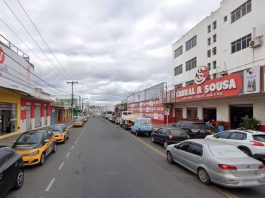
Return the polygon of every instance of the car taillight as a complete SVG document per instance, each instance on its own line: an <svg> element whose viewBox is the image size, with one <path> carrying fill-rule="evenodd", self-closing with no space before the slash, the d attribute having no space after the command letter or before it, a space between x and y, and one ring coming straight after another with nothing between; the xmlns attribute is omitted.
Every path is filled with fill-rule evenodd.
<svg viewBox="0 0 265 198"><path fill-rule="evenodd" d="M238 167L229 165L223 164L218 164L218 167L224 170L237 170L237 168Z"/></svg>
<svg viewBox="0 0 265 198"><path fill-rule="evenodd" d="M265 166L263 164L259 166L258 169L260 170L264 170Z"/></svg>
<svg viewBox="0 0 265 198"><path fill-rule="evenodd" d="M253 140L255 141L250 141L251 145L256 146L264 146L264 144L260 142Z"/></svg>
<svg viewBox="0 0 265 198"><path fill-rule="evenodd" d="M173 137L173 135L169 134L168 137L170 139L174 138Z"/></svg>

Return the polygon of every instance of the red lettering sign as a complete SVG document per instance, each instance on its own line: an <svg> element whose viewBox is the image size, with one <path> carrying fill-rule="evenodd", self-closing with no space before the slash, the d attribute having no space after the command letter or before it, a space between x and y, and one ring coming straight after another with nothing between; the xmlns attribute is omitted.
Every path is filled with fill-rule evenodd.
<svg viewBox="0 0 265 198"><path fill-rule="evenodd" d="M176 102L177 102L200 100L228 97L237 95L241 92L242 88L242 78L240 74L236 73L234 74L228 75L221 78L214 79L206 81L201 85L194 84L178 89L175 90L176 98Z"/></svg>
<svg viewBox="0 0 265 198"><path fill-rule="evenodd" d="M5 54L2 48L0 46L0 64L2 64L4 62L5 58Z"/></svg>

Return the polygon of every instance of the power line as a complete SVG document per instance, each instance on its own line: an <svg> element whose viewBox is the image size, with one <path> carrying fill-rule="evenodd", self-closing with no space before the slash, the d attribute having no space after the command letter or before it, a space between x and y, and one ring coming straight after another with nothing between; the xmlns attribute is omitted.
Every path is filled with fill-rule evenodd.
<svg viewBox="0 0 265 198"><path fill-rule="evenodd" d="M60 72L54 63L52 63L52 62L47 55L36 41L34 38L24 25L21 21L17 16L13 10L11 8L6 2L5 0L3 0L3 1L7 7L11 12L16 19L26 32L28 35L33 41L40 50L51 64L54 65L54 66L58 73L59 74L61 75L65 73L62 72L61 74ZM69 78L66 76L62 77L64 76L61 77L66 78L64 77Z"/></svg>
<svg viewBox="0 0 265 198"><path fill-rule="evenodd" d="M27 12L19 0L17 0L17 1L22 9L23 9L24 12L33 26L36 31L46 46L51 54L52 54L56 61L61 65L62 65L59 60L58 60L56 56L51 49L41 34L36 26ZM67 72L66 71L65 73L67 76L68 78L69 76Z"/></svg>
<svg viewBox="0 0 265 198"><path fill-rule="evenodd" d="M33 75L43 82L47 84L49 86L57 90L58 91L66 94L69 95L69 93L67 93L63 91L62 91L59 89L55 87L46 81L41 78L37 75L29 70L24 66L18 62L13 58L7 54L7 53L3 51L3 53L16 63L28 71Z"/></svg>

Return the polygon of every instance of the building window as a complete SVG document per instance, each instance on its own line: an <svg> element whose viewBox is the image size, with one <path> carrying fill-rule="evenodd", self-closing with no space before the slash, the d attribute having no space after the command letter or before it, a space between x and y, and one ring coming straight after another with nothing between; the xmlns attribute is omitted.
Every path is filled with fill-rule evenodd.
<svg viewBox="0 0 265 198"><path fill-rule="evenodd" d="M180 65L174 68L174 75L176 76L182 73L183 73L183 69L182 65Z"/></svg>
<svg viewBox="0 0 265 198"><path fill-rule="evenodd" d="M243 4L239 7L233 11L231 13L231 23L232 23L239 19L247 14L251 12L252 7L251 2L251 0L249 0Z"/></svg>
<svg viewBox="0 0 265 198"><path fill-rule="evenodd" d="M212 50L212 54L215 55L216 55L217 51L217 48L215 46Z"/></svg>
<svg viewBox="0 0 265 198"><path fill-rule="evenodd" d="M188 71L196 67L197 64L196 57L186 62L186 71Z"/></svg>
<svg viewBox="0 0 265 198"><path fill-rule="evenodd" d="M211 38L208 38L208 46L211 45Z"/></svg>
<svg viewBox="0 0 265 198"><path fill-rule="evenodd" d="M216 29L217 27L217 21L214 21L213 24L213 29Z"/></svg>
<svg viewBox="0 0 265 198"><path fill-rule="evenodd" d="M211 25L208 25L207 30L208 28L208 33L212 32L211 31Z"/></svg>
<svg viewBox="0 0 265 198"><path fill-rule="evenodd" d="M183 52L183 46L181 46L175 50L174 53L174 57L176 58L182 54Z"/></svg>
<svg viewBox="0 0 265 198"><path fill-rule="evenodd" d="M211 70L211 63L207 63L209 64L207 65L209 70Z"/></svg>
<svg viewBox="0 0 265 198"><path fill-rule="evenodd" d="M194 37L190 39L190 40L186 42L186 51L187 51L196 46L197 44L197 36L194 36Z"/></svg>
<svg viewBox="0 0 265 198"><path fill-rule="evenodd" d="M224 22L228 21L227 20L227 16L224 17Z"/></svg>
<svg viewBox="0 0 265 198"><path fill-rule="evenodd" d="M216 61L213 61L212 66L213 64L213 69L216 69L217 68L217 64Z"/></svg>
<svg viewBox="0 0 265 198"><path fill-rule="evenodd" d="M177 89L182 88L182 84L177 84L179 85L175 85L175 89Z"/></svg>
<svg viewBox="0 0 265 198"><path fill-rule="evenodd" d="M207 53L207 57L210 58L211 56L211 50L208 50Z"/></svg>
<svg viewBox="0 0 265 198"><path fill-rule="evenodd" d="M194 84L194 80L190 80L192 81L188 81L187 80L186 85L193 85Z"/></svg>
<svg viewBox="0 0 265 198"><path fill-rule="evenodd" d="M187 119L190 120L197 120L198 118L198 109L196 108L187 108Z"/></svg>
<svg viewBox="0 0 265 198"><path fill-rule="evenodd" d="M252 39L251 34L248 34L248 35L241 38L231 43L231 53L234 53L244 49L248 47L249 47L249 43L251 40Z"/></svg>
<svg viewBox="0 0 265 198"><path fill-rule="evenodd" d="M217 35L215 35L217 34L213 35L213 42L215 43L217 40Z"/></svg>

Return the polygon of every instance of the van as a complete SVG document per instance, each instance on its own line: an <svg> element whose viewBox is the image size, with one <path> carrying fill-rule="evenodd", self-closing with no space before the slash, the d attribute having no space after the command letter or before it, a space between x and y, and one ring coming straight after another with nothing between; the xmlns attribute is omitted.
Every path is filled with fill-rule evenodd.
<svg viewBox="0 0 265 198"><path fill-rule="evenodd" d="M135 133L136 135L137 136L141 134L145 134L149 136L150 136L153 130L153 126L151 122L151 119L149 118L137 118L134 120L134 124L131 127L131 133Z"/></svg>

